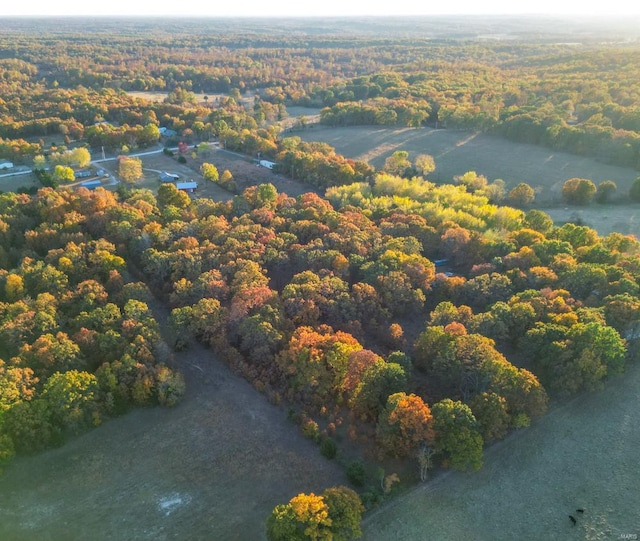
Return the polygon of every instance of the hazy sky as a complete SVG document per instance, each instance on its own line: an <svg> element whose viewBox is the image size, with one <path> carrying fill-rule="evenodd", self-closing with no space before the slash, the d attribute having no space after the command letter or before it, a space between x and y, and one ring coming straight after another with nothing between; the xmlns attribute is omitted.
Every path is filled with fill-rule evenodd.
<svg viewBox="0 0 640 541"><path fill-rule="evenodd" d="M0 0L0 16L23 15L147 15L160 16L164 15L203 16L254 16L359 15L417 15L440 14L497 14L532 13L598 15L603 14L621 15L630 14L640 14L640 3L635 0L584 0L580 2L573 0L537 0L526 2L515 0L402 0L398 1L382 0L315 0L245 0L238 2L226 0L190 0L185 1L151 0L31 0L22 1Z"/></svg>

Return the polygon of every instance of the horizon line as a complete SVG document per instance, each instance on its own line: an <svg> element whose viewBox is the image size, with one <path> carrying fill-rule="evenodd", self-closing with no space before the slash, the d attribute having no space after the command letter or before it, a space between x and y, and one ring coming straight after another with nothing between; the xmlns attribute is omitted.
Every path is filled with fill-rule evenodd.
<svg viewBox="0 0 640 541"><path fill-rule="evenodd" d="M413 13L391 14L285 14L281 15L263 14L248 15L244 14L175 14L171 13L161 14L145 14L141 13L127 14L122 13L116 14L105 13L85 14L75 14L71 13L55 14L0 14L0 19L16 18L21 19L50 19L71 18L75 19L90 18L144 18L161 19L165 18L182 19L321 19L376 19L403 18L460 17L568 17L580 19L620 18L625 19L631 17L640 17L640 13L587 13L565 12L497 12L493 13L447 13L417 14Z"/></svg>

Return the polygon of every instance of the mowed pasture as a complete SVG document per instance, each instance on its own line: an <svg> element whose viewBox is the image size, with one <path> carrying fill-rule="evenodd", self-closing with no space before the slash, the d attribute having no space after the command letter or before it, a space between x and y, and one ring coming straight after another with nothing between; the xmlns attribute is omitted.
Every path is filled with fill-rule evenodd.
<svg viewBox="0 0 640 541"><path fill-rule="evenodd" d="M447 472L424 484L367 517L364 524L364 538L368 541L408 541L423 540L456 541L464 539L479 541L543 540L547 541L639 539L640 533L640 471L637 464L640 435L638 416L640 409L640 365L628 367L627 373L608 382L601 391L579 396L569 403L551 410L544 418L529 428L513 434L487 450L483 469L474 473ZM572 525L569 515L576 517L576 526Z"/></svg>
<svg viewBox="0 0 640 541"><path fill-rule="evenodd" d="M406 150L411 160L419 154L430 154L435 158L436 170L428 178L434 182L452 182L455 176L471 171L484 175L491 181L502 178L508 189L521 182L527 182L537 191L537 202L545 204L560 202L562 183L573 177L586 178L598 183L604 180L613 180L618 185L619 193L627 194L632 182L640 175L636 170L603 164L592 159L554 151L533 145L516 143L482 133L457 130L418 128L355 127L333 128L316 125L303 131L295 132L304 140L323 141L334 147L338 153L350 158L366 161L377 168L382 168L387 157L397 150Z"/></svg>
<svg viewBox="0 0 640 541"><path fill-rule="evenodd" d="M160 408L140 409L110 421L59 448L16 460L0 476L0 538L4 541L120 541L124 540L255 541L265 539L265 520L273 508L302 492L320 493L328 487L348 483L338 463L322 458L317 445L303 436L298 427L288 421L285 410L272 405L244 380L236 376L208 350L197 346L176 355L174 363L185 375L188 390L182 403L171 409Z"/></svg>

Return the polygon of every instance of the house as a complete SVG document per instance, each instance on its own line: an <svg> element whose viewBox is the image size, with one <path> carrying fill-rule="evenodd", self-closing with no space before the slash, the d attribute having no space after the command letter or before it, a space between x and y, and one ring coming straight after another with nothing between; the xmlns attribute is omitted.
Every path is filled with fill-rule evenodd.
<svg viewBox="0 0 640 541"><path fill-rule="evenodd" d="M14 163L7 160L0 160L0 170L11 169L14 167Z"/></svg>
<svg viewBox="0 0 640 541"><path fill-rule="evenodd" d="M174 182L180 179L179 175L164 171L160 173L160 180L163 182Z"/></svg>
<svg viewBox="0 0 640 541"><path fill-rule="evenodd" d="M166 137L172 137L177 135L177 131L164 127L160 127L159 130L161 136Z"/></svg>
<svg viewBox="0 0 640 541"><path fill-rule="evenodd" d="M80 186L86 188L90 190L94 190L102 185L102 182L98 179L94 180L81 182Z"/></svg>
<svg viewBox="0 0 640 541"><path fill-rule="evenodd" d="M176 184L176 188L187 193L195 193L198 185L198 183L194 181L189 181L187 182L177 182Z"/></svg>

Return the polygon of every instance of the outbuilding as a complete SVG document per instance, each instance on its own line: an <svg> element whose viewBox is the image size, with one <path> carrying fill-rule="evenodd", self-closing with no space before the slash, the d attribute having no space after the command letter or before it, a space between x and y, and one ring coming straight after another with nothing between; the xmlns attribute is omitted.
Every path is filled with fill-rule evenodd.
<svg viewBox="0 0 640 541"><path fill-rule="evenodd" d="M86 188L90 190L94 190L97 188L102 186L102 184L101 180L97 179L95 180L85 181L81 183L80 182L80 186Z"/></svg>
<svg viewBox="0 0 640 541"><path fill-rule="evenodd" d="M75 178L77 179L86 178L90 178L96 175L90 170L85 169L83 170L78 170L74 172L75 174Z"/></svg>
<svg viewBox="0 0 640 541"><path fill-rule="evenodd" d="M198 185L198 183L194 181L191 181L187 182L177 182L176 184L176 188L187 193L195 193L197 189Z"/></svg>
<svg viewBox="0 0 640 541"><path fill-rule="evenodd" d="M258 165L272 170L275 167L276 163L271 161L265 160L260 160Z"/></svg>
<svg viewBox="0 0 640 541"><path fill-rule="evenodd" d="M179 175L164 171L160 173L160 180L163 182L174 182L180 179Z"/></svg>

